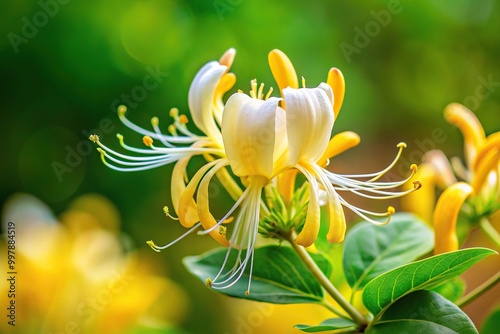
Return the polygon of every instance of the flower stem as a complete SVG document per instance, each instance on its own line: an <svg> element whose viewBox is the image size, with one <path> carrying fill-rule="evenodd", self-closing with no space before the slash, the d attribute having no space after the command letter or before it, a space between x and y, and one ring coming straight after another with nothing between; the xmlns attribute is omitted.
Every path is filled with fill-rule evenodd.
<svg viewBox="0 0 500 334"><path fill-rule="evenodd" d="M480 221L480 226L483 231L490 237L492 241L496 243L496 245L500 247L500 235L498 231L492 226L488 219L483 217Z"/></svg>
<svg viewBox="0 0 500 334"><path fill-rule="evenodd" d="M296 236L294 232L292 232L287 239L290 243L299 257L302 261L307 267L320 284L326 291L346 312L352 319L355 322L362 327L366 327L368 322L366 318L345 299L344 297L335 287L320 269L308 253L305 248L297 244L294 240Z"/></svg>
<svg viewBox="0 0 500 334"><path fill-rule="evenodd" d="M496 274L479 286L463 297L459 299L456 303L456 305L462 308L480 296L485 292L497 284L500 280L500 271L496 273Z"/></svg>

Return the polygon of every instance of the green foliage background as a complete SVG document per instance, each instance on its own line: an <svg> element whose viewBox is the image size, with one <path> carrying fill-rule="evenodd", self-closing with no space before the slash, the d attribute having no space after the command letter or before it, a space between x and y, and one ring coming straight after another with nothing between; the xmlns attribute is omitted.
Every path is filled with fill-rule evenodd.
<svg viewBox="0 0 500 334"><path fill-rule="evenodd" d="M88 1L70 0L60 6L27 42L12 47L12 33L22 36L25 19L33 23L34 15L43 10L39 2L32 0L3 0L0 16L0 65L2 88L1 122L2 152L0 201L4 202L11 194L21 191L36 195L49 204L56 213L61 212L72 199L83 193L96 192L105 195L115 203L121 212L125 231L135 240L138 247L146 247L144 241L153 238L159 243L166 242L181 234L183 229L163 216L161 207L169 202L169 167L136 174L117 173L103 166L95 149L89 152L85 134L99 128L101 122L108 122L102 141L116 147L115 133L121 132L130 143L140 144L140 139L119 122L112 107L115 100L141 86L150 66L169 74L130 110L129 118L146 127L151 117L159 116L164 125L168 122L168 110L174 106L187 113L187 94L190 83L197 70L207 61L218 58L228 47L235 47L238 53L232 70L238 77L236 87L248 91L250 79L256 78L268 86L275 86L267 64L267 53L274 48L284 50L295 64L298 74L305 77L310 87L324 80L330 67L338 67L344 72L347 88L345 102L333 131L354 130L363 138L360 147L333 161L333 169L348 171L375 170L389 162L399 141L406 141L409 145L402 163L418 163L423 148L441 148L450 155L461 155L462 139L457 130L445 122L442 115L443 108L450 102L461 102L475 111L488 133L499 130L500 90L500 37L500 3L494 0L474 1L400 1L398 13L389 15L390 22L382 25L375 19L383 11L387 11L394 1L334 1L168 0L130 0ZM229 328L224 326L225 299L208 290L182 268L181 257L195 255L216 245L211 239L193 236L169 251L161 253L170 276L187 286L191 299L191 313L184 329L194 332L220 332ZM54 161L66 165L67 149L74 150L83 149L81 160L58 178L53 168ZM446 138L438 143L431 137L434 129L443 129ZM359 42L359 32L368 29L371 36L363 47ZM348 44L359 51L346 57L341 46ZM222 212L229 204L223 196L215 210ZM485 89L483 82L488 80L498 83Z"/></svg>

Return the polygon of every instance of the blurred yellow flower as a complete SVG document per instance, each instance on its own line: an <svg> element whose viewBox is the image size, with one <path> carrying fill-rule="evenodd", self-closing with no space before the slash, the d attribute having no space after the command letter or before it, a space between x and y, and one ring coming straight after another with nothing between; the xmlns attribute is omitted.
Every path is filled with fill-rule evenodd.
<svg viewBox="0 0 500 334"><path fill-rule="evenodd" d="M170 280L155 273L154 267L158 265L140 252L124 249L125 236L119 234L119 218L114 207L105 199L96 195L85 195L76 200L58 221L41 201L29 195L17 193L3 207L3 218L4 228L11 222L15 225L15 256L16 282L14 299L16 307L15 327L2 320L0 330L4 333L126 333L143 328L163 328L167 331L181 321L187 308L187 299L182 289ZM10 287L6 280L1 280L0 288L3 299ZM6 241L2 239L0 247L4 249Z"/></svg>
<svg viewBox="0 0 500 334"><path fill-rule="evenodd" d="M423 164L420 169L423 173L422 178L425 182L422 192L413 194L404 199L403 206L410 211L415 211L428 221L432 220L435 231L435 254L456 250L459 246L456 231L457 219L461 210L474 227L480 225L498 244L500 236L491 224L499 217L500 201L500 131L486 136L483 127L473 112L458 103L452 103L446 107L444 113L446 120L460 129L464 138L464 144L465 166L458 157L451 158L451 164L444 154L436 150L428 152L424 155ZM434 191L435 186L444 190L434 207L435 200Z"/></svg>

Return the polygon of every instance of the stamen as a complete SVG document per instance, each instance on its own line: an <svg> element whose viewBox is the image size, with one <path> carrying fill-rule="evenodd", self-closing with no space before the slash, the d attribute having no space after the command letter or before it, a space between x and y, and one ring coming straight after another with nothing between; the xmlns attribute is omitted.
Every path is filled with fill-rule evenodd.
<svg viewBox="0 0 500 334"><path fill-rule="evenodd" d="M168 130L171 135L174 136L178 136L175 125L172 124L168 126Z"/></svg>
<svg viewBox="0 0 500 334"><path fill-rule="evenodd" d="M260 83L262 84L259 87L257 97L262 100L263 99L263 95L264 83Z"/></svg>
<svg viewBox="0 0 500 334"><path fill-rule="evenodd" d="M271 95L273 91L273 87L270 87L269 91L268 92L265 97L265 100L268 100Z"/></svg>
<svg viewBox="0 0 500 334"><path fill-rule="evenodd" d="M177 217L172 216L169 211L169 208L166 206L164 206L163 209L164 214L168 217L174 220L179 220L179 218Z"/></svg>
<svg viewBox="0 0 500 334"><path fill-rule="evenodd" d="M143 144L148 147L151 147L153 143L153 139L149 136L144 136L142 140L143 140Z"/></svg>
<svg viewBox="0 0 500 334"><path fill-rule="evenodd" d="M99 142L99 136L95 134L93 134L89 136L89 140L90 140L95 143Z"/></svg>
<svg viewBox="0 0 500 334"><path fill-rule="evenodd" d="M187 236L193 232L202 225L200 224L202 223L198 223L195 225L186 232L176 239L168 244L163 246L158 246L151 240L146 242L154 251L159 252L173 245Z"/></svg>
<svg viewBox="0 0 500 334"><path fill-rule="evenodd" d="M178 108L171 108L169 113L170 117L174 118L175 120L178 117L179 113L179 112Z"/></svg>
<svg viewBox="0 0 500 334"><path fill-rule="evenodd" d="M127 110L127 107L124 105L120 105L117 110L118 115L120 116L124 116Z"/></svg>
<svg viewBox="0 0 500 334"><path fill-rule="evenodd" d="M304 77L302 75L302 88L306 88L306 81Z"/></svg>
<svg viewBox="0 0 500 334"><path fill-rule="evenodd" d="M207 278L205 282L207 287L211 288L212 286L212 280L209 278Z"/></svg>
<svg viewBox="0 0 500 334"><path fill-rule="evenodd" d="M257 99L257 83L256 79L252 79L254 80L251 80L251 87L250 96L253 98Z"/></svg>
<svg viewBox="0 0 500 334"><path fill-rule="evenodd" d="M250 187L247 187L243 193L230 210L225 214L223 218L218 221L217 224L206 230L200 231L198 231L197 235L203 235L211 233L213 231L218 228L222 227L221 225L228 220L228 218L239 206L245 198L247 194L249 191Z"/></svg>
<svg viewBox="0 0 500 334"><path fill-rule="evenodd" d="M189 120L188 119L186 115L184 114L183 114L179 116L179 122L184 125L188 123Z"/></svg>
<svg viewBox="0 0 500 334"><path fill-rule="evenodd" d="M224 235L228 234L227 233L227 228L224 226L220 226L219 229L219 234Z"/></svg>

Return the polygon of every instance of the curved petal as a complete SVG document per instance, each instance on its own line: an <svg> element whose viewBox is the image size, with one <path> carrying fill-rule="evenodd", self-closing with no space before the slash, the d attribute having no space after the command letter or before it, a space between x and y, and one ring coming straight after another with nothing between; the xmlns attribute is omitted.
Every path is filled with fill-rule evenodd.
<svg viewBox="0 0 500 334"><path fill-rule="evenodd" d="M332 88L334 96L334 102L333 106L334 114L336 120L339 113L344 99L345 91L345 81L342 73L339 69L335 68L331 68L328 74L327 80L327 84Z"/></svg>
<svg viewBox="0 0 500 334"><path fill-rule="evenodd" d="M281 50L275 49L269 53L268 58L269 65L272 73L278 85L279 89L281 95L283 95L283 89L290 87L295 89L299 87L298 78L293 65L288 57Z"/></svg>
<svg viewBox="0 0 500 334"><path fill-rule="evenodd" d="M227 66L221 65L217 61L212 61L203 66L198 72L193 80L189 90L188 101L190 111L195 125L208 136L217 144L221 145L222 143L221 133L215 121L213 113L213 102L216 90L219 82L227 70Z"/></svg>
<svg viewBox="0 0 500 334"><path fill-rule="evenodd" d="M474 160L478 149L484 143L485 137L484 129L474 113L464 106L458 103L451 103L446 107L444 112L445 118L448 122L458 127L461 131L464 137L465 156L466 156L469 167Z"/></svg>
<svg viewBox="0 0 500 334"><path fill-rule="evenodd" d="M180 197L178 208L178 214L179 222L185 227L189 228L199 221L197 206L194 200L194 195L200 181L207 171L221 160L215 160L201 167L192 178L185 189L182 193Z"/></svg>
<svg viewBox="0 0 500 334"><path fill-rule="evenodd" d="M329 159L353 147L357 146L360 142L360 137L355 133L351 131L344 131L333 136L330 140L322 156L316 163L321 166L326 166L328 159Z"/></svg>
<svg viewBox="0 0 500 334"><path fill-rule="evenodd" d="M209 203L209 185L211 180L218 170L222 168L227 165L227 161L225 159L219 161L203 178L200 183L197 195L197 199L198 215L200 219L202 225L205 230L211 229L213 227L218 223L210 212ZM221 234L218 230L212 230L209 234L217 241L224 246L229 246L229 243L224 234Z"/></svg>
<svg viewBox="0 0 500 334"><path fill-rule="evenodd" d="M471 184L475 192L479 194L485 182L488 178L491 173L497 171L500 161L500 151L497 149L488 152L481 160L477 167L474 171L472 178Z"/></svg>
<svg viewBox="0 0 500 334"><path fill-rule="evenodd" d="M466 198L473 192L473 188L469 184L462 182L458 182L447 188L441 195L434 210L433 221L435 232L435 247L434 252L437 254L457 250L458 248L458 242L456 232L456 225L458 214Z"/></svg>
<svg viewBox="0 0 500 334"><path fill-rule="evenodd" d="M229 98L224 109L222 123L222 135L227 157L234 173L238 176L260 175L269 178L273 177L274 157L274 151L276 139L276 118L279 98L271 98L265 101L252 98L242 93L236 93Z"/></svg>
<svg viewBox="0 0 500 334"><path fill-rule="evenodd" d="M309 183L310 189L310 194L307 212L306 216L306 220L303 227L301 231L296 238L296 243L302 246L307 247L312 245L316 239L318 235L320 227L320 213L319 192L319 188L318 183L314 175L305 167L298 165L297 167L304 175Z"/></svg>
<svg viewBox="0 0 500 334"><path fill-rule="evenodd" d="M489 152L496 150L500 150L500 132L495 132L487 137L485 142L483 146L478 150L476 158L474 162L473 167L472 169L475 170Z"/></svg>
<svg viewBox="0 0 500 334"><path fill-rule="evenodd" d="M305 88L299 89L294 89L288 88L284 89L284 95L287 108L286 111L287 133L289 145L289 163L294 166L302 159L314 162L321 158L328 144L333 126L334 122L334 116L332 110L333 93L331 87L323 83L316 88L309 89Z"/></svg>

